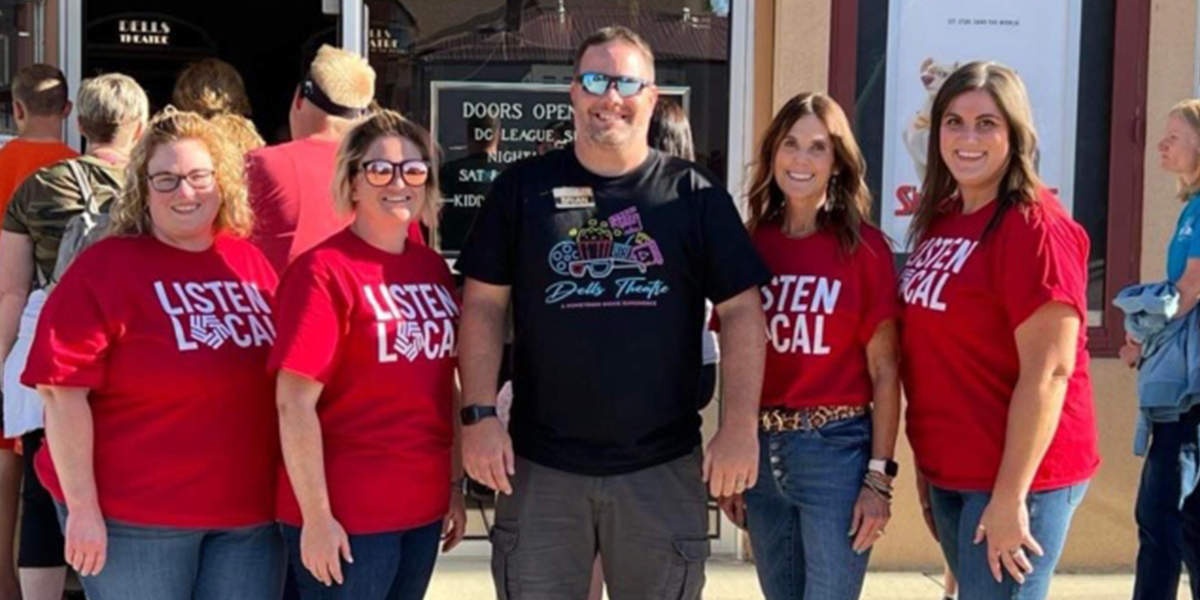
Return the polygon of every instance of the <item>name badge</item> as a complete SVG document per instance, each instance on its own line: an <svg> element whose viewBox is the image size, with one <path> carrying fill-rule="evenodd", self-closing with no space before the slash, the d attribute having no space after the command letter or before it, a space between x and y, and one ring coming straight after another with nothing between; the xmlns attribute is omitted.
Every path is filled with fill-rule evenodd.
<svg viewBox="0 0 1200 600"><path fill-rule="evenodd" d="M593 190L589 187L558 187L551 190L555 200L556 209L568 209L591 208L595 206Z"/></svg>

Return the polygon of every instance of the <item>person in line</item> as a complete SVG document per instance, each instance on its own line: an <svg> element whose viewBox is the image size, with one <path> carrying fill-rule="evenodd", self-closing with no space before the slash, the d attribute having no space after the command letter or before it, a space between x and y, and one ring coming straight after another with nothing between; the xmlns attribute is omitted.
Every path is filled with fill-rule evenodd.
<svg viewBox="0 0 1200 600"><path fill-rule="evenodd" d="M265 142L250 119L252 110L242 77L232 65L217 58L207 58L188 64L179 75L172 94L173 105L179 110L195 112L208 119L245 154L265 146Z"/></svg>
<svg viewBox="0 0 1200 600"><path fill-rule="evenodd" d="M13 192L29 175L46 166L78 156L77 152L62 142L63 126L72 109L65 77L60 70L48 64L32 64L19 70L12 81L13 116L19 136L0 147L0 216L6 208ZM0 500L0 600L21 600L13 553L23 468L21 457L16 454L17 432L11 435L0 432ZM11 341L13 336L0 334L0 339ZM6 355L8 348L6 344L0 355Z"/></svg>
<svg viewBox="0 0 1200 600"><path fill-rule="evenodd" d="M280 274L298 256L348 226L351 216L336 213L330 194L339 144L348 130L370 111L375 90L376 75L367 60L351 52L326 45L320 48L307 73L297 88L290 106L289 119L291 141L253 151L247 156L250 197L256 219L252 239ZM408 241L424 243L418 220L412 220Z"/></svg>
<svg viewBox="0 0 1200 600"><path fill-rule="evenodd" d="M46 402L46 445L36 458L38 475L53 496L65 538L65 559L80 573L86 594L96 600L259 600L279 597L283 585L284 545L275 518L275 477L279 464L279 437L267 360L276 332L271 318L277 275L258 249L245 240L252 220L243 179L243 156L207 121L197 114L168 109L151 121L128 166L128 190L113 208L110 235L79 254L47 301L22 381L38 388Z"/></svg>
<svg viewBox="0 0 1200 600"><path fill-rule="evenodd" d="M426 130L387 109L370 116L348 133L338 153L334 192L338 212L354 216L349 227L302 255L286 272L279 291L279 339L269 364L277 373L277 399L286 471L281 473L278 509L302 599L415 600L423 598L433 572L440 538L445 537L443 552L454 548L464 536L466 519L454 430L456 335L460 308L452 275L439 253L406 239L412 220L435 226L440 203L435 148Z"/></svg>
<svg viewBox="0 0 1200 600"><path fill-rule="evenodd" d="M895 273L888 241L870 222L870 198L865 179L865 162L842 108L825 94L805 93L793 97L776 115L763 140L749 197L749 228L759 252L775 275L762 292L768 323L767 357L760 417L760 479L754 487L724 503L727 514L737 521L745 513L760 583L767 600L856 600L861 593L872 546L883 536L890 517L892 482L898 470L894 455L900 412L899 348Z"/></svg>
<svg viewBox="0 0 1200 600"><path fill-rule="evenodd" d="M900 291L903 303L902 376L908 401L907 426L919 474L922 505L932 510L937 536L964 599L1040 600L1045 599L1073 517L1100 462L1086 342L1088 237L1038 177L1035 168L1037 137L1025 87L1013 69L991 62L973 62L952 73L934 99L927 173L908 237L914 248L900 276Z"/></svg>
<svg viewBox="0 0 1200 600"><path fill-rule="evenodd" d="M465 407L462 412L464 464L471 477L500 492L492 534L494 579L500 599L542 600L586 597L598 552L612 598L699 598L704 584L704 563L709 554L707 495L728 496L754 485L758 469L757 416L765 348L758 286L769 280L728 194L698 165L649 149L647 128L657 96L652 49L636 34L623 27L608 27L588 36L577 50L571 94L577 143L512 166L495 180L456 265L466 277L461 354ZM697 400L701 366L700 332L705 299L713 301L722 322L724 420L712 443L702 453ZM514 389L509 431L496 418L496 399L506 313L511 301L514 312Z"/></svg>
<svg viewBox="0 0 1200 600"><path fill-rule="evenodd" d="M125 169L130 154L145 129L149 103L144 90L129 76L113 73L85 80L79 90L77 112L80 131L89 145L85 156L53 164L34 173L16 190L6 210L0 244L0 349L5 365L5 430L22 433L25 467L18 564L24 600L61 600L66 574L62 538L51 499L34 472L34 457L43 442L43 403L35 391L19 384L40 313L53 279L62 235L69 221L84 211L88 203L106 210L126 186Z"/></svg>
<svg viewBox="0 0 1200 600"><path fill-rule="evenodd" d="M1186 565L1190 574L1190 587L1193 598L1200 598L1200 494L1196 494L1197 465L1196 452L1200 439L1200 407L1184 405L1173 422L1148 421L1149 446L1140 445L1137 452L1145 456L1135 512L1139 536L1139 548L1133 599L1138 600L1172 600L1177 597L1182 567ZM1200 298L1200 235L1196 235L1200 214L1200 100L1190 99L1179 103L1168 113L1163 136L1157 147L1162 169L1176 176L1178 187L1177 199L1183 203L1175 231L1167 248L1166 279L1178 293L1178 305L1171 318L1183 320L1194 310ZM1130 367L1139 367L1143 341L1127 331L1126 343L1120 354ZM1179 379L1186 382L1189 378L1188 373L1179 373ZM1195 365L1181 364L1190 371Z"/></svg>
<svg viewBox="0 0 1200 600"><path fill-rule="evenodd" d="M690 161L695 162L696 158L691 126L684 108L678 103L670 99L660 98L652 114L648 136L650 147L666 154ZM701 379L697 401L698 409L702 410L710 404L716 391L717 367L720 356L718 335L709 327L714 308L711 302L706 301L704 323L701 334L702 344L702 360Z"/></svg>

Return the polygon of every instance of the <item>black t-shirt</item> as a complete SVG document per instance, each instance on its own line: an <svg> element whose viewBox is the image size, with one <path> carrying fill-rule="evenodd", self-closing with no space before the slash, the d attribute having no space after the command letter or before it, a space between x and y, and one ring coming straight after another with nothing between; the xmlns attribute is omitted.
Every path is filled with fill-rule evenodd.
<svg viewBox="0 0 1200 600"><path fill-rule="evenodd" d="M696 164L653 151L642 166L622 177L604 178L585 170L570 147L516 164L497 178L472 228L456 267L466 276L489 284L511 286L515 325L514 398L510 427L516 454L545 466L584 475L614 475L652 467L687 454L700 443L700 420L695 403L701 368L701 330L706 298L718 304L769 280L770 274L753 247L729 194Z"/></svg>

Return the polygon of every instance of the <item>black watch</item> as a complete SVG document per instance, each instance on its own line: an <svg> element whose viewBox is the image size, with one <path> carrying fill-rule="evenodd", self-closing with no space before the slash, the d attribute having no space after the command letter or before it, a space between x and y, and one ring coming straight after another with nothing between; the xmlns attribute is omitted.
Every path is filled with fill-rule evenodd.
<svg viewBox="0 0 1200 600"><path fill-rule="evenodd" d="M473 425L481 421L486 418L499 416L496 406L474 405L461 408L460 415L461 423L465 426Z"/></svg>
<svg viewBox="0 0 1200 600"><path fill-rule="evenodd" d="M884 474L889 477L896 477L898 473L899 469L898 463L890 459L871 459L869 462L869 470L883 473Z"/></svg>

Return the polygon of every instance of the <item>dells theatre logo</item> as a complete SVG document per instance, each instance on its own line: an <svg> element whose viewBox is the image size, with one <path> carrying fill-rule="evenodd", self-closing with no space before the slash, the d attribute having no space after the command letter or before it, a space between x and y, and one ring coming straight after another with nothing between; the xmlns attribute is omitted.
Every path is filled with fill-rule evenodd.
<svg viewBox="0 0 1200 600"><path fill-rule="evenodd" d="M569 278L552 284L546 288L545 303L566 308L599 308L604 307L657 306L656 298L670 291L664 281L647 277L651 268L665 264L658 245L644 229L636 206L611 215L607 220L590 219L584 227L569 230L571 239L557 243L549 253L549 265L556 274Z"/></svg>

